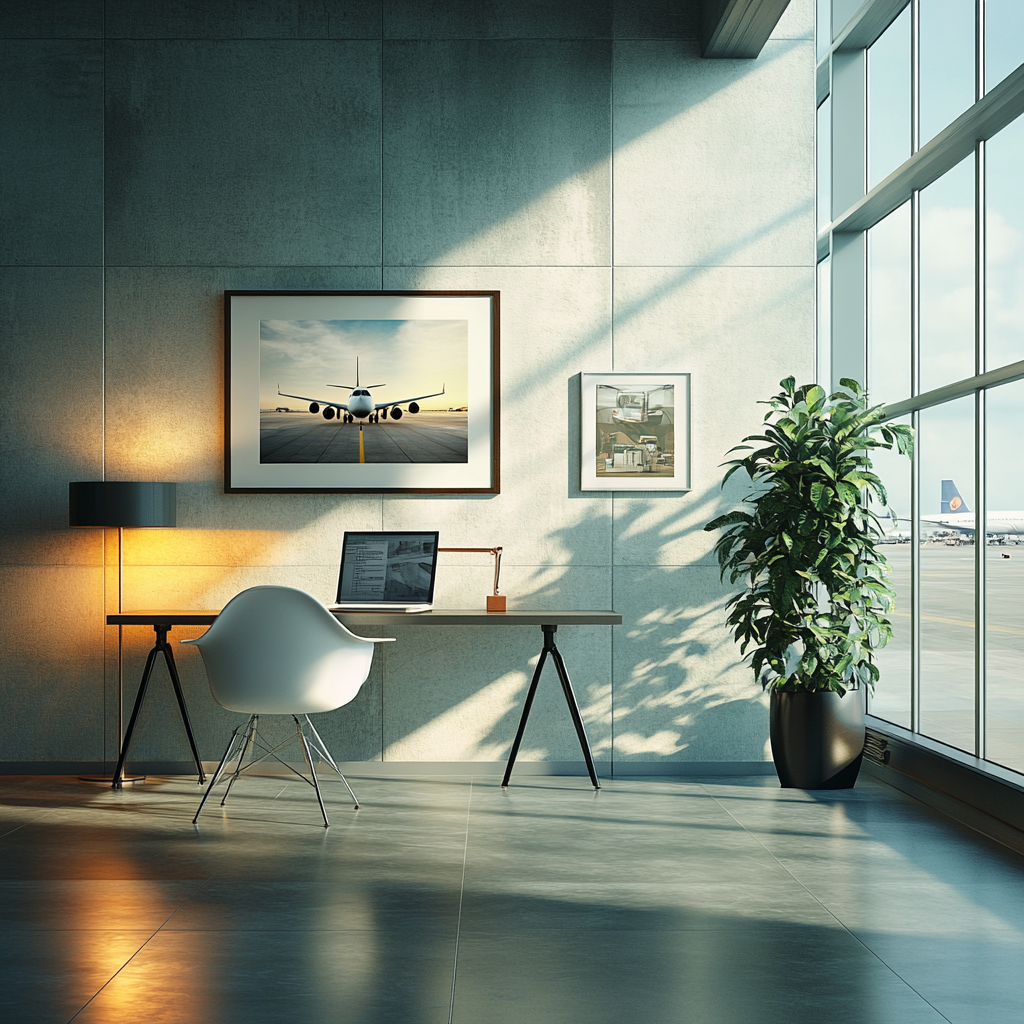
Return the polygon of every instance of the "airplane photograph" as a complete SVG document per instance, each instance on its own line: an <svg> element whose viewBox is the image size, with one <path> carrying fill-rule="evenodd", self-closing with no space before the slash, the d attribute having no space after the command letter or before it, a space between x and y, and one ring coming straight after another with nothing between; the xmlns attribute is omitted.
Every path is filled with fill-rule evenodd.
<svg viewBox="0 0 1024 1024"><path fill-rule="evenodd" d="M260 325L260 463L464 463L468 461L468 326L465 320L261 320ZM301 408L293 410L283 399L303 403ZM371 372L374 383L362 383Z"/></svg>

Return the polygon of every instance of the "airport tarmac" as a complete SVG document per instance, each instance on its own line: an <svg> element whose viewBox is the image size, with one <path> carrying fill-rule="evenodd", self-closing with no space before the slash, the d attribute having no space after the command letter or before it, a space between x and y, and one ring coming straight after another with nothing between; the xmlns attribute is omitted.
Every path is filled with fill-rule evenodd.
<svg viewBox="0 0 1024 1024"><path fill-rule="evenodd" d="M466 463L468 459L468 417L466 413L407 413L398 421L390 419L363 426L364 463ZM325 420L321 414L296 413L260 413L260 461L264 464L295 463L360 463L359 424Z"/></svg>
<svg viewBox="0 0 1024 1024"><path fill-rule="evenodd" d="M921 732L972 753L974 748L974 696L975 684L974 545L948 547L934 541L921 547ZM987 659L987 758L1024 772L1024 545L986 546L987 599L986 655ZM878 656L881 679L868 706L873 714L908 728L910 724L910 544L885 546L882 550L893 569L890 579L897 594L897 608L893 617L894 637Z"/></svg>

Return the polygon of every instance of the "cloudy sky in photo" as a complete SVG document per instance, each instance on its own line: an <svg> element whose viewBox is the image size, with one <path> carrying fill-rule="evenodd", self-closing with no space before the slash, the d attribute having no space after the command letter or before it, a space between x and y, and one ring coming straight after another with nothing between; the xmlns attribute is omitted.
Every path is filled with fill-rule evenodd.
<svg viewBox="0 0 1024 1024"><path fill-rule="evenodd" d="M376 401L400 401L446 389L443 397L426 401L425 409L467 406L468 322L464 320L416 320L261 320L260 363L260 407L269 409L281 405L297 406L297 401L278 398L278 384L281 391L322 401L348 401L348 387L356 385L356 361L358 357L360 385L386 384L372 390ZM340 389L329 384L346 385Z"/></svg>

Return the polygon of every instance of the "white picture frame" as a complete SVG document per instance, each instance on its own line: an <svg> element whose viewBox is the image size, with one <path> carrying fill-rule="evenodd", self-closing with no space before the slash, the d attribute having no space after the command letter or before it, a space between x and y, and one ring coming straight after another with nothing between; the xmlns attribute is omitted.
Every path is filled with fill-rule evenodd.
<svg viewBox="0 0 1024 1024"><path fill-rule="evenodd" d="M585 491L679 492L690 490L690 373L582 373L581 388L580 490Z"/></svg>

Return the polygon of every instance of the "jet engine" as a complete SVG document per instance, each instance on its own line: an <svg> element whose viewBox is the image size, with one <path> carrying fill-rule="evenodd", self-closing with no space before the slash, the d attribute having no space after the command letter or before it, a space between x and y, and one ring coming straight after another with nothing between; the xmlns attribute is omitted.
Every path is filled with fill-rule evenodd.
<svg viewBox="0 0 1024 1024"><path fill-rule="evenodd" d="M314 402L309 405L309 412L315 414L319 411L319 407L318 403Z"/></svg>
<svg viewBox="0 0 1024 1024"><path fill-rule="evenodd" d="M415 402L411 402L408 407L410 413L414 414L419 412L420 406Z"/></svg>
<svg viewBox="0 0 1024 1024"><path fill-rule="evenodd" d="M403 414L403 411L400 407L396 406L391 409L391 418L394 420L400 420Z"/></svg>
<svg viewBox="0 0 1024 1024"><path fill-rule="evenodd" d="M335 411L333 407L328 406L323 409L323 415L326 420L332 420L335 416Z"/></svg>

